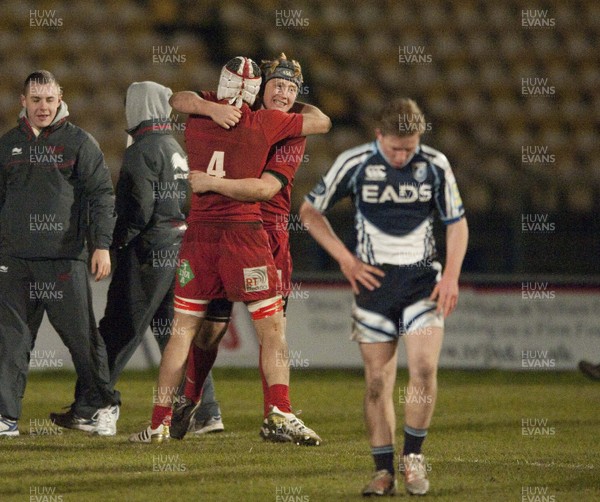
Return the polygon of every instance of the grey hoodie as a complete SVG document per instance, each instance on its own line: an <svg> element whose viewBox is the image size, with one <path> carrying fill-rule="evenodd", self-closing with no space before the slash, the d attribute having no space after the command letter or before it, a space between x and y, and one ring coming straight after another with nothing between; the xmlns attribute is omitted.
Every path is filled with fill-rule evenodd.
<svg viewBox="0 0 600 502"><path fill-rule="evenodd" d="M157 83L149 81L143 82L135 82L130 85L127 91L126 98L126 112L127 126L130 130L136 128L141 122L149 120L159 120L168 121L170 117L172 109L168 101L173 94L172 90Z"/></svg>
<svg viewBox="0 0 600 502"><path fill-rule="evenodd" d="M189 172L184 151L172 135L170 118L171 108L168 101L172 93L170 89L154 82L135 82L128 88L126 100L126 115L129 133L135 142L126 149L116 191L117 223L114 236L115 246L120 248L135 243L142 255L141 260L150 259L152 251L179 244L186 227L183 211L188 196L187 177Z"/></svg>

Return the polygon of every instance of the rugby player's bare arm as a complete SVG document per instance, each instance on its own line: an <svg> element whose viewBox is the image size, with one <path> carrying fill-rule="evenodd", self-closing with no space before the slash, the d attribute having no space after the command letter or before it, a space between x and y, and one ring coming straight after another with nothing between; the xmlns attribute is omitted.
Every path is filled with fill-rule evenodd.
<svg viewBox="0 0 600 502"><path fill-rule="evenodd" d="M459 294L459 288L458 283L463 261L467 250L469 230L466 218L463 217L458 221L447 226L446 231L446 260L444 270L441 279L436 285L430 297L431 300L437 300L437 311L443 313L444 317L448 317L456 307Z"/></svg>
<svg viewBox="0 0 600 502"><path fill-rule="evenodd" d="M268 201L282 188L283 184L276 176L268 172L263 173L260 178L228 179L211 176L202 171L192 171L188 178L193 193L215 192L220 194L242 202L247 202Z"/></svg>
<svg viewBox="0 0 600 502"><path fill-rule="evenodd" d="M304 201L299 212L300 218L303 224L311 235L338 263L342 272L350 283L355 294L359 293L358 283L362 284L367 290L373 290L377 288L381 285L376 276L382 277L386 274L378 268L363 262L356 257L344 244L335 233L326 217L318 211L308 202Z"/></svg>
<svg viewBox="0 0 600 502"><path fill-rule="evenodd" d="M203 99L198 93L191 91L181 91L173 94L169 100L169 104L177 111L182 113L208 116L216 123L225 129L229 129L237 124L241 118L242 112L236 107L232 105L213 102Z"/></svg>
<svg viewBox="0 0 600 502"><path fill-rule="evenodd" d="M297 101L289 112L300 113L303 115L303 121L302 136L328 133L332 125L330 118L318 108L314 106Z"/></svg>

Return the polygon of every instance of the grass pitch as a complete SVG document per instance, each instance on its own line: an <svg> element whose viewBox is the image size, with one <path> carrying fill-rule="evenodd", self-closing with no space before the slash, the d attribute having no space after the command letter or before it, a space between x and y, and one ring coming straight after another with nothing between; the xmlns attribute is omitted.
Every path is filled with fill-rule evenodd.
<svg viewBox="0 0 600 502"><path fill-rule="evenodd" d="M135 445L127 442L128 434L139 431L149 423L156 371L124 373L119 386L123 396L118 436L107 438L94 437L81 432L59 429L48 421L48 414L71 402L74 374L67 372L35 372L30 375L20 425L21 437L0 439L0 501L163 501L167 500L308 502L362 499L360 492L373 470L362 413L363 379L361 371L317 370L292 370L292 401L297 409L303 409L302 418L324 438L324 445L317 447L264 443L258 435L262 411L260 382L257 370L215 369L215 381L226 428L225 432L156 445ZM439 394L434 420L424 447L430 466L431 488L427 498L442 501L530 501L551 502L600 500L600 385L576 373L473 371L440 371ZM399 371L398 396L406 382L406 372ZM407 498L401 482L398 496ZM403 419L398 407L399 431Z"/></svg>

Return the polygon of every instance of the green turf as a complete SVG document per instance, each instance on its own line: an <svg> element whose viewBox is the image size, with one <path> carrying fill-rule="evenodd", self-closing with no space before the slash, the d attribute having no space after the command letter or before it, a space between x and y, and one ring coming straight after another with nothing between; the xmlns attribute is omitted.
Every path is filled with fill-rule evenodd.
<svg viewBox="0 0 600 502"><path fill-rule="evenodd" d="M124 397L118 436L109 438L92 437L79 431L57 430L47 422L48 413L70 402L74 375L67 372L38 372L30 375L20 424L21 437L0 439L0 501L162 501L166 500L307 502L361 499L359 493L373 470L362 414L363 376L359 371L324 371L299 369L292 372L292 399L297 409L303 409L302 419L322 436L325 442L321 447L299 447L289 444L266 444L258 437L261 415L260 385L257 370L217 369L214 373L226 428L226 432L157 445L134 445L127 442L128 434L142 429L148 424L156 372L132 372L124 374L119 387ZM575 373L532 373L441 371L439 378L439 400L425 448L430 464L431 489L428 498L443 501L538 501L551 502L600 500L600 398L600 386ZM531 436L523 435L522 420L544 425ZM406 372L399 372L398 391L405 384ZM44 435L31 436L36 429Z"/></svg>

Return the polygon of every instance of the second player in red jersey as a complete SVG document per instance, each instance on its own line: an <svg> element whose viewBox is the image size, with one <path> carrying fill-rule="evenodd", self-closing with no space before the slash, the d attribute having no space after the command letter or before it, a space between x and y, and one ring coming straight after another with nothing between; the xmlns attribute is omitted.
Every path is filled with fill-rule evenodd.
<svg viewBox="0 0 600 502"><path fill-rule="evenodd" d="M266 163L271 146L288 137L299 136L302 132L303 119L301 114L290 114L275 110L266 110L252 111L245 102L241 108L242 116L237 126L223 134L223 129L208 117L193 115L188 119L185 135L190 171L202 171L216 178L239 179L251 177L260 177ZM188 222L201 221L262 221L260 204L256 202L248 202L238 201L214 192L193 195ZM293 168L280 164L274 164L272 169L286 184L293 176ZM203 98L212 101L217 101L216 93L202 93Z"/></svg>
<svg viewBox="0 0 600 502"><path fill-rule="evenodd" d="M278 275L277 292L282 295L284 303L284 316L291 287L292 261L289 242L288 222L290 217L291 203L291 190L295 174L303 160L306 141L304 137L284 139L272 147L267 164L260 179L235 180L210 177L200 173L193 174L190 178L192 189L196 192L217 192L242 201L261 201L261 211ZM293 60L288 60L283 52L279 57L269 61L263 61L262 67L265 80L261 107L288 112L303 109L306 105L295 101L303 82L300 64ZM269 429L267 420L273 400L267 382L263 375L264 421L260 435L267 440L279 442L284 440L280 434ZM219 319L205 324L205 328L217 332L221 329L224 333L231 314L231 304L228 309L220 302ZM288 183L281 187L273 177L280 171L291 172ZM188 381L193 380L194 368L190 363L186 374Z"/></svg>
<svg viewBox="0 0 600 502"><path fill-rule="evenodd" d="M190 225L183 242L177 279L174 330L179 335L171 337L161 361L157 394L150 427L130 437L133 442L161 441L171 436L180 439L186 434L192 416L199 403L200 395L187 396L171 410L175 390L181 382L190 345L195 342L190 356L196 369L196 380L200 389L216 357L219 338L213 338L201 330L209 300L225 294L230 300L243 300L251 314L260 344L264 347L261 359L261 366L278 407L273 417L273 427L282 427L290 431L297 443L320 444L320 438L291 413L288 393L289 369L280 367L277 355L287 352L283 323L281 298L276 292L273 278L274 266L265 232L262 228L259 204L231 201L217 194L194 194L189 220ZM232 111L227 108L224 113L206 105L207 100L200 98L200 110L196 113L210 116L216 124L203 117L191 117L185 129L190 168L216 178L240 179L252 175L260 175L271 146L285 137L328 132L330 120L319 111L302 117L269 110L252 111L242 101L252 104L257 90L256 79L261 70L248 58L234 58L222 69L218 98L227 100L241 109ZM288 182L284 175L274 173L273 178L283 186ZM169 430L172 412L174 416L171 432Z"/></svg>

